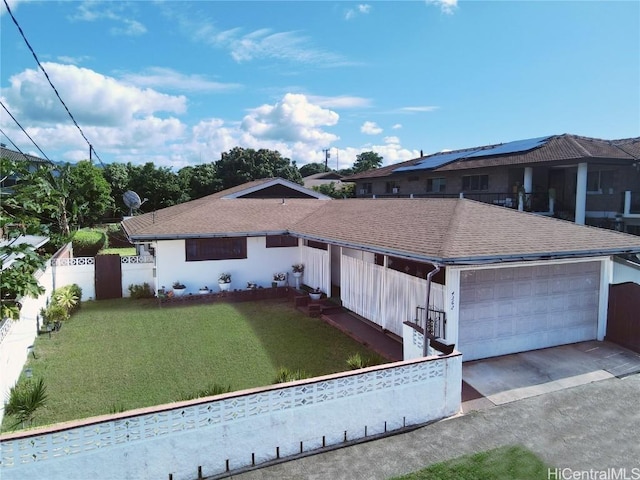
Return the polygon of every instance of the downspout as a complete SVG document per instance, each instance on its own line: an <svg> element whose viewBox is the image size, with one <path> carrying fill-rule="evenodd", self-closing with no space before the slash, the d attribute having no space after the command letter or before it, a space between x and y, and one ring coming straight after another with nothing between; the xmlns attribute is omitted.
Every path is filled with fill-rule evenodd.
<svg viewBox="0 0 640 480"><path fill-rule="evenodd" d="M426 281L427 279L426 297L425 318L423 334L423 355L424 357L428 356L429 342L427 335L427 331L428 317L431 288L432 277L436 275L440 270L440 265L434 263L435 269L431 271L427 274Z"/></svg>

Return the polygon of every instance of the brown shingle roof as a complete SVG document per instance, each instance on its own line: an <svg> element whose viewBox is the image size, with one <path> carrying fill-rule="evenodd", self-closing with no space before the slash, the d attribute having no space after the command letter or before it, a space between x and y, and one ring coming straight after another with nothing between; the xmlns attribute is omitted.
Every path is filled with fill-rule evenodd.
<svg viewBox="0 0 640 480"><path fill-rule="evenodd" d="M304 199L287 200L284 205L280 200L240 199L218 199L210 197L128 219L123 222L126 232L135 240L205 236L248 235L288 232L304 237L379 252L450 264L555 257L590 256L640 252L640 237L592 227L580 226L564 221L464 199L358 199L325 201Z"/></svg>
<svg viewBox="0 0 640 480"><path fill-rule="evenodd" d="M488 259L512 259L554 256L593 255L618 249L640 251L640 237L593 227L579 226L569 222L464 199L361 199L334 201L311 217L306 218L291 228L292 232L307 236L313 236L336 242L363 246L373 250L396 252L410 256L427 258L445 263L482 261Z"/></svg>
<svg viewBox="0 0 640 480"><path fill-rule="evenodd" d="M130 218L122 221L126 231L133 239L156 238L181 238L199 236L216 236L225 235L256 234L260 232L286 232L289 227L329 202L324 200L288 199L283 203L281 199L219 199L215 194L197 200L159 210Z"/></svg>
<svg viewBox="0 0 640 480"><path fill-rule="evenodd" d="M431 170L437 172L512 165L534 164L552 162L573 161L593 159L602 159L630 161L640 158L640 137L636 138L620 140L606 140L567 134L551 136L548 141L541 146L527 151L508 154L478 157L462 158ZM350 180L385 177L393 174L397 168L411 166L427 159L435 157L440 154L435 154L353 175L346 179ZM456 150L446 153L468 152L475 152L481 149L488 149L497 145L486 146Z"/></svg>

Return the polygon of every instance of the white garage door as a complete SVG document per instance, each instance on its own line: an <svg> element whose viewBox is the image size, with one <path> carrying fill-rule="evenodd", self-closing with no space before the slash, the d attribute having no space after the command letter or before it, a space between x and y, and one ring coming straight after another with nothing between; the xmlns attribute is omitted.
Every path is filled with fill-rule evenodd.
<svg viewBox="0 0 640 480"><path fill-rule="evenodd" d="M461 272L459 331L459 348L465 361L596 339L597 330L600 274L600 261L564 264L490 269Z"/></svg>

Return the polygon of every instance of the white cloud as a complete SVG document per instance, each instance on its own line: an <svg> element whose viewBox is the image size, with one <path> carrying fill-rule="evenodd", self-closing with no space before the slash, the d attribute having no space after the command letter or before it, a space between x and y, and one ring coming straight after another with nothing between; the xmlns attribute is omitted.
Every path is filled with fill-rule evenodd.
<svg viewBox="0 0 640 480"><path fill-rule="evenodd" d="M145 34L147 31L146 27L139 21L129 18L121 13L127 8L126 2L100 2L86 1L79 3L75 13L69 17L70 20L77 21L94 22L100 20L108 20L117 23L117 26L112 27L108 30L112 35L139 36Z"/></svg>
<svg viewBox="0 0 640 480"><path fill-rule="evenodd" d="M327 145L337 140L337 136L324 131L321 127L332 126L338 122L339 117L337 113L314 104L310 103L305 95L288 93L280 101L273 105L266 104L252 110L242 121L242 130L254 137L260 139L280 140L290 142L302 141L310 146L322 146Z"/></svg>
<svg viewBox="0 0 640 480"><path fill-rule="evenodd" d="M137 36L142 35L147 32L146 27L141 23L135 20L126 19L122 19L123 27L112 27L109 32L117 36L123 35L128 36Z"/></svg>
<svg viewBox="0 0 640 480"><path fill-rule="evenodd" d="M114 78L103 75L89 69L49 62L42 63L60 96L78 122L85 125L110 126L126 126L134 119L139 119L160 112L179 114L186 112L186 97L167 95L148 88L142 89L125 84ZM10 78L10 87L2 89L2 94L20 114L20 118L39 124L49 125L53 123L70 121L66 112L43 75L39 70L27 69Z"/></svg>
<svg viewBox="0 0 640 480"><path fill-rule="evenodd" d="M367 121L360 127L360 131L365 134L370 135L376 135L382 133L383 129L378 126L375 122Z"/></svg>
<svg viewBox="0 0 640 480"><path fill-rule="evenodd" d="M457 7L457 0L425 0L426 5L434 5L440 7L441 11L446 14L452 14Z"/></svg>
<svg viewBox="0 0 640 480"><path fill-rule="evenodd" d="M85 55L83 56L74 57L68 56L58 56L57 58L58 62L66 64L70 64L77 65L91 59L92 57Z"/></svg>
<svg viewBox="0 0 640 480"><path fill-rule="evenodd" d="M332 97L316 96L311 96L306 97L312 102L322 107L333 108L351 109L352 108L365 108L371 106L372 102L371 99L360 97L349 96L345 95Z"/></svg>
<svg viewBox="0 0 640 480"><path fill-rule="evenodd" d="M394 131L395 130L403 128L403 125L398 123L399 124L395 124L391 127Z"/></svg>
<svg viewBox="0 0 640 480"><path fill-rule="evenodd" d="M170 68L154 67L150 67L142 72L134 74L124 74L122 79L130 83L140 87L150 87L168 89L183 91L208 92L220 92L234 90L241 87L240 84L232 83L223 83L210 80L203 76L195 74L189 75L185 75Z"/></svg>
<svg viewBox="0 0 640 480"><path fill-rule="evenodd" d="M262 28L248 32L239 27L225 28L217 28L215 19L200 16L197 20L185 14L182 8L171 8L171 4L164 3L162 12L176 23L184 34L193 41L228 51L230 56L238 63L242 63L267 59L297 64L314 65L325 67L338 67L355 64L342 55L319 48L313 44L312 40L299 31L286 31L280 32L267 28Z"/></svg>
<svg viewBox="0 0 640 480"><path fill-rule="evenodd" d="M383 139L386 144L392 144L399 145L400 143L400 141L399 137L395 136L388 136Z"/></svg>
<svg viewBox="0 0 640 480"><path fill-rule="evenodd" d="M400 111L405 112L431 112L439 109L441 107L435 106L407 106L409 107L404 107L400 108Z"/></svg>
<svg viewBox="0 0 640 480"><path fill-rule="evenodd" d="M406 149L395 143L389 143L381 145L366 145L359 147L353 147L341 148L339 151L339 169L352 167L358 154L369 151L377 152L383 159L383 166L385 166L419 157L419 151ZM335 168L335 164L331 164L330 167ZM314 161L324 161L324 157L321 157L321 160Z"/></svg>
<svg viewBox="0 0 640 480"><path fill-rule="evenodd" d="M370 13L371 7L371 5L365 4L359 4L356 8L352 8L347 10L344 16L345 20L350 20L359 14L366 14Z"/></svg>
<svg viewBox="0 0 640 480"><path fill-rule="evenodd" d="M18 5L26 2L23 0L8 0L7 2L12 12L12 13L16 11L18 7ZM4 4L4 2L3 2L1 3L0 4L0 16L2 16L6 14L8 14L8 12Z"/></svg>

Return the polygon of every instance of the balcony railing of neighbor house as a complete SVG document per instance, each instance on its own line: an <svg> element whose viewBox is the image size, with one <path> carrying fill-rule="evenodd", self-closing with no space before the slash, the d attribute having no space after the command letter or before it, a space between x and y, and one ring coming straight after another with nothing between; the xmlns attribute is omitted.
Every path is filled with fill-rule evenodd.
<svg viewBox="0 0 640 480"><path fill-rule="evenodd" d="M626 191L622 193L622 201L621 210L625 216L634 215L640 215L640 191Z"/></svg>

